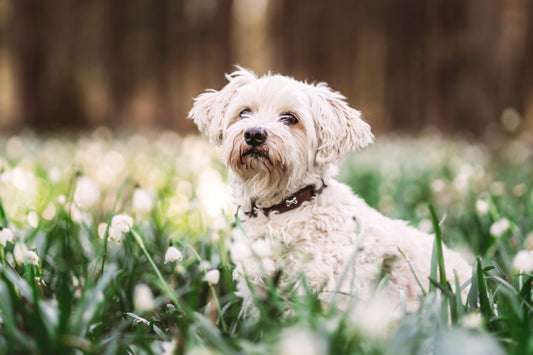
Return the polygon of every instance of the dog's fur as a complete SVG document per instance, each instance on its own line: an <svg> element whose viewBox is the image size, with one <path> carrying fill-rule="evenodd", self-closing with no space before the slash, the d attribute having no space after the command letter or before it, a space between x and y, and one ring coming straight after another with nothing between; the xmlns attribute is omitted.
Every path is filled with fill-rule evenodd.
<svg viewBox="0 0 533 355"><path fill-rule="evenodd" d="M339 294L351 294L361 298L372 297L377 283L382 277L389 278L381 291L395 304L400 305L400 293L405 292L407 309L416 309L421 290L409 266L408 260L427 289L434 237L409 226L404 221L389 219L370 207L347 186L331 179L336 172L335 163L349 152L371 144L373 137L369 125L361 119L360 112L348 106L343 96L323 83L312 85L285 76L268 74L260 78L250 71L238 67L237 71L227 76L228 84L219 91L208 91L198 96L189 115L213 145L221 146L239 216L245 229L245 237L237 238L231 252L239 274L244 274L253 282L260 282L281 270L283 274L282 281L286 286L293 281L299 289L302 274L309 288L320 293L321 299L327 301ZM322 193L295 209L281 213L264 213L262 209L277 204L301 189L312 184L317 189L324 186ZM444 248L447 275L454 285L454 269L462 283L469 279L471 267L458 253ZM244 132L250 128L258 128L267 133L265 142L256 146L245 143ZM242 278L238 284L239 295L246 297L251 294L246 283ZM298 120L291 120L290 113Z"/></svg>

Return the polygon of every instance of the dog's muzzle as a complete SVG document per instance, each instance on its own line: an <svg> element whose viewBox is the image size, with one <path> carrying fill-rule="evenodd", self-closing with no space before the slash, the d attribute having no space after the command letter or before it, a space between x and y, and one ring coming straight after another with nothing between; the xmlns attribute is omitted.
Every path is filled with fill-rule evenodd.
<svg viewBox="0 0 533 355"><path fill-rule="evenodd" d="M247 144L253 147L256 147L261 145L266 141L267 137L267 132L264 128L260 127L253 127L246 129L244 133L244 139L246 143Z"/></svg>

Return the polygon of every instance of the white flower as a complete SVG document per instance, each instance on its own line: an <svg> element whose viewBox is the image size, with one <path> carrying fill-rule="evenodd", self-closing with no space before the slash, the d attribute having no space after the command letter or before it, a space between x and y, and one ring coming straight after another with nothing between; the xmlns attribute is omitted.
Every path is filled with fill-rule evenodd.
<svg viewBox="0 0 533 355"><path fill-rule="evenodd" d="M133 220L130 216L123 214L118 214L113 217L109 229L108 236L109 240L114 241L120 245L123 233L127 233L133 225ZM98 228L99 228L99 235L100 233L104 234L107 226L105 223L101 223Z"/></svg>
<svg viewBox="0 0 533 355"><path fill-rule="evenodd" d="M132 217L129 216L124 214L118 214L114 216L113 217L111 221L111 227L112 229L116 229L124 233L129 232L130 229L133 225L133 221Z"/></svg>
<svg viewBox="0 0 533 355"><path fill-rule="evenodd" d="M277 354L290 355L318 355L327 353L327 343L320 336L309 329L302 327L295 327L283 330L281 337L277 346Z"/></svg>
<svg viewBox="0 0 533 355"><path fill-rule="evenodd" d="M182 264L176 264L175 268L175 272L179 274L183 274L186 270Z"/></svg>
<svg viewBox="0 0 533 355"><path fill-rule="evenodd" d="M220 214L221 211L227 210L227 206L231 205L231 192L229 186L223 183L222 178L219 172L213 169L206 169L200 173L196 190L198 200L203 207L208 216L214 217Z"/></svg>
<svg viewBox="0 0 533 355"><path fill-rule="evenodd" d="M464 164L462 165L461 165L458 172L453 181L453 185L456 190L459 191L463 191L468 187L469 183L473 170L471 165L469 164Z"/></svg>
<svg viewBox="0 0 533 355"><path fill-rule="evenodd" d="M525 248L529 250L533 250L533 231L529 233L528 234L525 239L524 244Z"/></svg>
<svg viewBox="0 0 533 355"><path fill-rule="evenodd" d="M513 267L515 271L523 273L531 273L533 270L533 251L527 250L522 250L518 252L513 261Z"/></svg>
<svg viewBox="0 0 533 355"><path fill-rule="evenodd" d="M12 175L11 172L5 172L1 174L0 175L0 182L5 184L9 184L10 183L12 179Z"/></svg>
<svg viewBox="0 0 533 355"><path fill-rule="evenodd" d="M97 232L99 237L102 239L105 237L105 234L107 230L107 223L99 223L97 227Z"/></svg>
<svg viewBox="0 0 533 355"><path fill-rule="evenodd" d="M489 211L489 206L490 206L488 202L482 199L478 199L475 206L477 213L481 216L482 216L486 215Z"/></svg>
<svg viewBox="0 0 533 355"><path fill-rule="evenodd" d="M467 328L473 329L477 329L481 327L483 323L482 322L483 320L481 314L478 312L473 312L475 313L470 313L464 316L461 320L462 325Z"/></svg>
<svg viewBox="0 0 533 355"><path fill-rule="evenodd" d="M74 200L77 205L81 208L89 208L93 206L99 199L100 195L100 190L96 184L87 176L79 177L74 194Z"/></svg>
<svg viewBox="0 0 533 355"><path fill-rule="evenodd" d="M374 338L380 338L386 336L392 325L399 317L398 315L398 311L394 309L394 305L382 293L378 293L371 300L359 300L350 311L350 318L355 326L364 336Z"/></svg>
<svg viewBox="0 0 533 355"><path fill-rule="evenodd" d="M51 182L56 183L58 183L61 179L61 171L60 169L56 167L51 167L47 172L48 178Z"/></svg>
<svg viewBox="0 0 533 355"><path fill-rule="evenodd" d="M49 203L46 207L42 213L42 217L47 220L52 220L54 217L56 213L56 209L54 205L51 203Z"/></svg>
<svg viewBox="0 0 533 355"><path fill-rule="evenodd" d="M22 191L26 191L30 190L35 187L35 177L33 173L29 172L17 167L13 170L12 174L11 179L13 186Z"/></svg>
<svg viewBox="0 0 533 355"><path fill-rule="evenodd" d="M208 271L205 276L205 280L211 285L215 285L218 284L220 278L220 274L219 270L215 269Z"/></svg>
<svg viewBox="0 0 533 355"><path fill-rule="evenodd" d="M494 337L490 336L488 333L479 331L473 332L467 329L455 328L444 329L436 334L432 349L427 353L438 354L479 354L502 355L506 354Z"/></svg>
<svg viewBox="0 0 533 355"><path fill-rule="evenodd" d="M175 354L177 346L177 341L175 338L170 341L161 343L162 351L162 355L171 355Z"/></svg>
<svg viewBox="0 0 533 355"><path fill-rule="evenodd" d="M439 179L437 179L433 181L432 180L431 187L434 192L441 192L445 190L446 188L446 184L443 180Z"/></svg>
<svg viewBox="0 0 533 355"><path fill-rule="evenodd" d="M66 202L66 198L65 195L61 195L57 197L57 202L61 205L62 205Z"/></svg>
<svg viewBox="0 0 533 355"><path fill-rule="evenodd" d="M28 250L27 246L23 243L21 242L17 242L14 247L13 252L14 257L16 262L18 265L22 264L26 262L26 257Z"/></svg>
<svg viewBox="0 0 533 355"><path fill-rule="evenodd" d="M522 120L522 118L520 114L516 109L512 108L505 108L502 113L501 116L501 123L504 129L509 132L514 132L520 127Z"/></svg>
<svg viewBox="0 0 533 355"><path fill-rule="evenodd" d="M491 235L495 237L501 237L505 232L509 230L511 226L510 222L506 218L502 218L491 225L490 230Z"/></svg>
<svg viewBox="0 0 533 355"><path fill-rule="evenodd" d="M211 232L209 236L209 239L211 243L215 244L220 240L220 236L219 234L215 232Z"/></svg>
<svg viewBox="0 0 533 355"><path fill-rule="evenodd" d="M108 236L109 240L114 241L119 244L121 243L122 235L123 234L121 230L117 228L110 227L109 229Z"/></svg>
<svg viewBox="0 0 533 355"><path fill-rule="evenodd" d="M527 186L524 184L522 183L514 186L512 191L515 196L519 197L523 196L526 192L527 190Z"/></svg>
<svg viewBox="0 0 533 355"><path fill-rule="evenodd" d="M69 203L65 206L66 211L69 213L72 220L73 221L77 223L81 223L83 219L83 217L82 213L75 204Z"/></svg>
<svg viewBox="0 0 533 355"><path fill-rule="evenodd" d="M36 266L40 265L39 264L39 258L37 254L34 251L30 250L26 252L26 260L24 260L28 263L31 263Z"/></svg>
<svg viewBox="0 0 533 355"><path fill-rule="evenodd" d="M180 250L173 246L170 246L167 250L165 254L165 263L170 262L180 262L183 260L183 256Z"/></svg>
<svg viewBox="0 0 533 355"><path fill-rule="evenodd" d="M34 282L38 285L46 287L46 284L44 280L41 279L43 278L38 277L34 277Z"/></svg>
<svg viewBox="0 0 533 355"><path fill-rule="evenodd" d="M152 291L148 285L142 283L135 286L134 290L133 299L135 310L143 312L152 311L155 307L155 303Z"/></svg>
<svg viewBox="0 0 533 355"><path fill-rule="evenodd" d="M227 221L224 215L220 215L214 219L212 226L214 231L219 231L226 230L228 227Z"/></svg>
<svg viewBox="0 0 533 355"><path fill-rule="evenodd" d="M210 262L206 260L203 260L199 263L198 268L201 271L205 271L205 272L210 269L211 269L211 264Z"/></svg>
<svg viewBox="0 0 533 355"><path fill-rule="evenodd" d="M153 202L149 194L144 190L140 188L138 188L134 191L133 198L133 205L134 209L138 212L147 212L151 211L153 206Z"/></svg>
<svg viewBox="0 0 533 355"><path fill-rule="evenodd" d="M433 223L428 219L423 219L419 221L418 228L422 231L427 233L431 233L433 230Z"/></svg>
<svg viewBox="0 0 533 355"><path fill-rule="evenodd" d="M34 211L32 211L28 213L27 217L27 221L30 226L37 229L39 222L38 214Z"/></svg>
<svg viewBox="0 0 533 355"><path fill-rule="evenodd" d="M489 189L492 194L496 196L503 196L505 193L505 186L502 182L498 181L497 181L490 183Z"/></svg>
<svg viewBox="0 0 533 355"><path fill-rule="evenodd" d="M4 228L0 227L0 244L4 247L5 247L8 241L12 243L14 243L14 235L12 231L7 228Z"/></svg>
<svg viewBox="0 0 533 355"><path fill-rule="evenodd" d="M187 354L190 355L215 355L219 354L219 353L210 348L205 346L206 345L199 345L192 348L192 349L187 351Z"/></svg>

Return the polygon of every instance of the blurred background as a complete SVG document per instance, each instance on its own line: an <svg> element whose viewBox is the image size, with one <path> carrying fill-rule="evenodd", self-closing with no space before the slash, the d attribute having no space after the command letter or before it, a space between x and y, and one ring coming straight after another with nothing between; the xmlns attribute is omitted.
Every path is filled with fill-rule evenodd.
<svg viewBox="0 0 533 355"><path fill-rule="evenodd" d="M220 88L225 84L224 73L232 72L236 63L262 74L269 71L287 74L301 80L325 81L345 95L352 106L361 110L375 131L418 133L431 127L445 133L466 132L475 137L481 137L491 130L505 129L516 132L533 126L533 0L389 0L328 1L320 0L56 0L50 1L0 0L0 129L13 132L27 126L38 132L61 129L76 130L103 125L134 130L150 128L170 128L182 133L195 132L195 127L186 118L194 97L207 88Z"/></svg>

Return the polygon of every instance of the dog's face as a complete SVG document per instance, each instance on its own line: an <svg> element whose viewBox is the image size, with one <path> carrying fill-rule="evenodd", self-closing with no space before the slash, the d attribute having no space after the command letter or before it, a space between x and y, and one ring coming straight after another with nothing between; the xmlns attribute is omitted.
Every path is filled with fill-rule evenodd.
<svg viewBox="0 0 533 355"><path fill-rule="evenodd" d="M333 163L349 151L369 144L373 138L369 126L360 117L360 113L347 105L341 95L333 91L324 84L311 85L280 75L255 76L252 72L240 68L228 77L229 82L222 90L205 92L197 97L189 116L208 137L213 144L222 145L225 164L247 184L255 185L257 189L266 189L277 186L281 189L301 183L309 175L320 175Z"/></svg>

